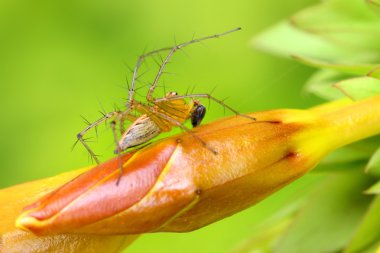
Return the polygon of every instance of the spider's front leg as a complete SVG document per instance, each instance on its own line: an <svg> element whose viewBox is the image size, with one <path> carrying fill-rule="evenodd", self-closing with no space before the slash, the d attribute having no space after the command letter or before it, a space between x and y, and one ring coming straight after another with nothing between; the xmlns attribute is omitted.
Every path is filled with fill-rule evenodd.
<svg viewBox="0 0 380 253"><path fill-rule="evenodd" d="M120 164L119 165L120 171L118 179L116 183L116 185L118 185L120 181L123 169L123 164L121 156L121 152L122 150L119 144L119 141L117 135L116 126L116 122L114 119L110 124L113 134L116 147L115 152L117 154L117 158L118 158ZM122 121L120 121L120 124L122 124Z"/></svg>
<svg viewBox="0 0 380 253"><path fill-rule="evenodd" d="M196 38L186 42L176 45L170 49L170 50L167 56L162 63L156 76L151 86L148 91L146 98L147 100L152 102L154 100L153 95L154 91L156 88L158 84L160 78L164 72L164 70L166 66L169 62L174 53L183 48L189 45L196 43L198 43L205 40L222 37L223 36L233 32L241 30L241 28L239 27L219 34L216 34L200 38ZM170 48L166 48L163 50L167 50Z"/></svg>
<svg viewBox="0 0 380 253"><path fill-rule="evenodd" d="M106 114L101 118L94 122L89 125L79 133L77 135L77 141L80 141L86 149L98 165L100 162L95 154L90 148L83 137L91 129L96 127L103 122L113 117L119 113L118 111L114 111Z"/></svg>

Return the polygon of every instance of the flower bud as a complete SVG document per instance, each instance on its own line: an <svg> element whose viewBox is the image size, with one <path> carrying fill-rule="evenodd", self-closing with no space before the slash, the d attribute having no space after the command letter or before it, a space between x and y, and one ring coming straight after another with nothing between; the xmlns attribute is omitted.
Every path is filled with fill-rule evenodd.
<svg viewBox="0 0 380 253"><path fill-rule="evenodd" d="M119 175L119 158L110 160L81 175L24 209L16 224L20 228L39 234L72 233L111 234L132 234L161 231L182 232L197 229L238 212L254 204L303 175L317 165L320 160L331 151L343 145L380 132L380 96L356 103L348 101L329 104L308 110L295 110L287 109L260 112L249 114L258 121L239 116L230 117L193 129L194 133L203 143L187 132L160 141L139 150L122 156L123 170L120 183L116 185ZM216 154L209 149L216 150Z"/></svg>

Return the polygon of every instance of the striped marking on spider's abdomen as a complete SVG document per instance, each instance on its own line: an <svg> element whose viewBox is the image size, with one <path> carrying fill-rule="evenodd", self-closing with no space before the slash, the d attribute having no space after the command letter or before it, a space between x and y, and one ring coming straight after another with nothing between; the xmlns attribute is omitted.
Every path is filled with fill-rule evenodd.
<svg viewBox="0 0 380 253"><path fill-rule="evenodd" d="M119 142L119 146L122 151L128 148L143 144L155 137L161 133L161 129L157 125L151 118L146 115L142 115L128 128L122 136Z"/></svg>

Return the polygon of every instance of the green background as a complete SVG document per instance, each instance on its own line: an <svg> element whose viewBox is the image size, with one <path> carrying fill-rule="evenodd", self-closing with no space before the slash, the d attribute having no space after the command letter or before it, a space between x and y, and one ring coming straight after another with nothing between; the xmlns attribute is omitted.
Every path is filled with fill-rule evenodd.
<svg viewBox="0 0 380 253"><path fill-rule="evenodd" d="M166 89L183 93L189 87L195 86L196 93L208 93L215 87L214 96L221 98L230 97L226 102L241 112L246 112L276 108L306 108L317 103L317 99L302 95L302 85L313 70L290 60L273 57L257 51L252 46L253 36L273 24L302 8L316 2L311 0L266 1L262 0L230 1L140 1L9 1L0 1L0 100L1 119L0 130L0 188L27 181L55 175L63 172L90 165L86 151L79 145L71 152L76 135L85 125L80 115L91 121L99 119L100 101L108 112L117 104L122 107L127 95L125 77L130 75L126 63L132 67L138 56L143 52L189 40L194 37L204 36L222 32L240 26L244 29L225 37L190 46L173 57L173 62L167 70L174 74L165 76ZM318 176L309 175L252 208L210 226L191 233L181 234L167 233L144 235L129 248L126 252L228 252L255 232L254 226L290 201L297 198L309 185L318 180ZM103 160L112 156L113 147L108 128L104 127L99 132L101 139L91 144ZM218 105L203 101L208 108L205 123L224 116L223 111ZM155 71L154 64L150 64L151 70L148 79Z"/></svg>

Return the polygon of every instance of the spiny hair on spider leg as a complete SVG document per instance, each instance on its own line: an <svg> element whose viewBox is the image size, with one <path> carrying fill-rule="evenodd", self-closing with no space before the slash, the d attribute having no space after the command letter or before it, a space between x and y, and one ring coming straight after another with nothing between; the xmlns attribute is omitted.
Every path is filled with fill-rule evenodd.
<svg viewBox="0 0 380 253"><path fill-rule="evenodd" d="M229 96L225 98L220 101L224 103L227 99L231 98ZM224 114L225 116L226 111L226 107L224 106L223 105Z"/></svg>
<svg viewBox="0 0 380 253"><path fill-rule="evenodd" d="M106 113L107 115L107 112L104 107L102 103L98 97L97 99L99 104L102 112L104 112L104 117L105 115Z"/></svg>
<svg viewBox="0 0 380 253"><path fill-rule="evenodd" d="M128 83L127 86L127 88L124 84L116 84L115 87L122 89L124 91L128 91L131 89L128 87Z"/></svg>
<svg viewBox="0 0 380 253"><path fill-rule="evenodd" d="M93 138L94 140L94 137L88 137L86 138L82 138L83 141L87 143L90 142L88 143L93 143L94 142Z"/></svg>
<svg viewBox="0 0 380 253"><path fill-rule="evenodd" d="M161 61L161 63L156 59L157 58L153 56L151 57L154 62L155 62L158 67L161 67L159 66L163 63Z"/></svg>
<svg viewBox="0 0 380 253"><path fill-rule="evenodd" d="M114 111L116 111L120 112L121 111L119 106L115 103L114 102L113 107Z"/></svg>
<svg viewBox="0 0 380 253"><path fill-rule="evenodd" d="M196 84L193 85L190 95L191 94L193 94L196 87Z"/></svg>
<svg viewBox="0 0 380 253"><path fill-rule="evenodd" d="M78 137L72 146L71 151L73 151L79 141Z"/></svg>
<svg viewBox="0 0 380 253"><path fill-rule="evenodd" d="M218 86L216 85L215 85L208 94L211 96L214 92Z"/></svg>
<svg viewBox="0 0 380 253"><path fill-rule="evenodd" d="M127 60L123 60L123 63L128 69L132 74L134 72L133 68L129 67L131 66L125 61Z"/></svg>
<svg viewBox="0 0 380 253"><path fill-rule="evenodd" d="M89 120L88 120L82 115L79 116L83 119L84 123L88 125L88 126L92 124Z"/></svg>
<svg viewBox="0 0 380 253"><path fill-rule="evenodd" d="M88 153L89 157L88 161L92 161L90 162L93 163L95 162L96 164L95 158L98 158L102 156L100 155L95 154L91 155L90 153Z"/></svg>
<svg viewBox="0 0 380 253"><path fill-rule="evenodd" d="M174 42L175 47L177 44L175 32L173 36Z"/></svg>
<svg viewBox="0 0 380 253"><path fill-rule="evenodd" d="M135 88L135 91L137 91L141 89L145 88L152 85L152 84L146 81L147 82L141 82L143 85L137 88Z"/></svg>
<svg viewBox="0 0 380 253"><path fill-rule="evenodd" d="M164 61L164 59L163 59L161 54L159 53L157 53L158 57L160 57L161 62L163 63ZM161 68L162 63L160 66Z"/></svg>
<svg viewBox="0 0 380 253"><path fill-rule="evenodd" d="M177 74L173 72L171 72L163 71L162 74L175 75Z"/></svg>
<svg viewBox="0 0 380 253"><path fill-rule="evenodd" d="M135 78L135 81L139 81L141 77L142 77L147 74L150 70L149 67L148 69L139 75Z"/></svg>
<svg viewBox="0 0 380 253"><path fill-rule="evenodd" d="M212 95L216 89L217 87L217 86L216 84L208 94L211 96L212 96ZM210 102L211 98L208 98L208 107L210 110L211 106L211 100Z"/></svg>

